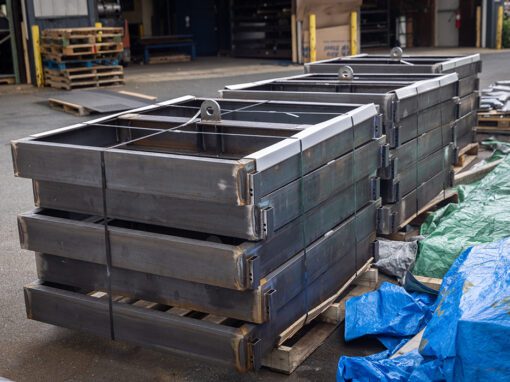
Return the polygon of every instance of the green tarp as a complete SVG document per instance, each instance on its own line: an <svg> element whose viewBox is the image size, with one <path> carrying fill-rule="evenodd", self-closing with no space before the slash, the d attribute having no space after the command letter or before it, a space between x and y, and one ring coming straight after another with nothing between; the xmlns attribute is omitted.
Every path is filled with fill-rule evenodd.
<svg viewBox="0 0 510 382"><path fill-rule="evenodd" d="M442 278L456 259L464 249L473 245L492 242L510 236L510 156L508 156L494 170L481 180L472 184L458 187L459 195L459 204L450 204L437 211L429 217L421 227L421 232L426 238L419 242L418 256L413 270L413 274L431 277Z"/></svg>

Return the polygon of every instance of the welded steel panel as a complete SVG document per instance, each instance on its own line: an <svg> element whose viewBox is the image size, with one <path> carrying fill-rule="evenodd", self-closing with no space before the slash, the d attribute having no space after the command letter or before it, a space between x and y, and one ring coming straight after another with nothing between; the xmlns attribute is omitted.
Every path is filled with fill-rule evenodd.
<svg viewBox="0 0 510 382"><path fill-rule="evenodd" d="M403 223L416 214L431 201L443 191L452 186L453 180L453 171L446 169L429 180L423 183L416 189L404 196L401 200L396 203L384 205L379 211L378 222L378 233L387 235L397 232Z"/></svg>
<svg viewBox="0 0 510 382"><path fill-rule="evenodd" d="M448 124L437 128L436 128L406 143L399 147L390 150L390 162L389 166L380 169L379 172L380 179L392 179L396 178L401 170L405 169L420 160L435 152L439 149L448 145L452 140L452 127Z"/></svg>
<svg viewBox="0 0 510 382"><path fill-rule="evenodd" d="M381 196L383 203L393 203L397 202L403 197L415 189L421 184L427 181L445 169L450 168L453 164L453 144L449 144L448 146L440 149L419 161L419 162L399 171L397 178L393 179L385 179L381 180Z"/></svg>
<svg viewBox="0 0 510 382"><path fill-rule="evenodd" d="M471 94L464 97L460 98L459 102L458 113L458 118L461 118L474 111L477 111L479 107L479 103L480 99L479 95L476 93L471 93Z"/></svg>

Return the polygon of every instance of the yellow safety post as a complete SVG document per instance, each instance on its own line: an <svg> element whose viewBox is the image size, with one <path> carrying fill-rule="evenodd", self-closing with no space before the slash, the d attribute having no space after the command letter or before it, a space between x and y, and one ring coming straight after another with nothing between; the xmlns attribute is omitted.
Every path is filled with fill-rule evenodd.
<svg viewBox="0 0 510 382"><path fill-rule="evenodd" d="M295 63L297 62L297 44L296 19L296 15L292 13L291 18L291 30L292 50L292 62Z"/></svg>
<svg viewBox="0 0 510 382"><path fill-rule="evenodd" d="M350 33L350 45L351 55L355 55L358 54L358 23L357 19L358 19L357 13L358 12L355 11L351 12Z"/></svg>
<svg viewBox="0 0 510 382"><path fill-rule="evenodd" d="M481 6L477 6L476 9L476 48L480 48L481 46Z"/></svg>
<svg viewBox="0 0 510 382"><path fill-rule="evenodd" d="M41 55L40 46L40 33L38 24L31 27L32 34L33 50L35 66L36 81L37 87L44 87L44 74Z"/></svg>
<svg viewBox="0 0 510 382"><path fill-rule="evenodd" d="M102 40L102 31L98 31L97 36L97 42L101 42ZM99 28L98 29L102 28L102 23L100 22L96 22L95 24L95 28Z"/></svg>
<svg viewBox="0 0 510 382"><path fill-rule="evenodd" d="M503 6L499 6L498 11L497 25L496 44L496 49L502 49L502 44L503 24L503 14L504 16Z"/></svg>
<svg viewBox="0 0 510 382"><path fill-rule="evenodd" d="M309 37L310 53L310 62L314 62L317 61L316 46L316 15L314 14L310 14L309 19L309 31L310 39Z"/></svg>

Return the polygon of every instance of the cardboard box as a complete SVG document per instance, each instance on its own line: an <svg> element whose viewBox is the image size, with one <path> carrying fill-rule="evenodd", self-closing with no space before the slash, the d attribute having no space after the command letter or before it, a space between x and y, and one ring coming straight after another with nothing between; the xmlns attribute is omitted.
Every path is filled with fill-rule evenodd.
<svg viewBox="0 0 510 382"><path fill-rule="evenodd" d="M321 60L350 55L350 25L342 25L333 27L321 28L316 29L316 50L317 60ZM309 33L307 30L304 34L303 47L303 55L305 62L310 62L309 39Z"/></svg>
<svg viewBox="0 0 510 382"><path fill-rule="evenodd" d="M316 16L316 28L324 28L350 24L350 12L359 10L363 0L296 0L296 19L303 22L303 30L308 31L309 15L314 13Z"/></svg>

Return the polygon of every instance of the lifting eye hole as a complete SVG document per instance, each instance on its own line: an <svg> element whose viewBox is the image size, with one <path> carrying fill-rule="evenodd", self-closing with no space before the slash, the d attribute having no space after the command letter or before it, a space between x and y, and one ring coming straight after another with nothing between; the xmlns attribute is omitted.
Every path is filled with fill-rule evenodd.
<svg viewBox="0 0 510 382"><path fill-rule="evenodd" d="M221 120L221 109L217 101L211 99L207 99L202 102L200 109L201 119L204 121L213 121L217 122Z"/></svg>

